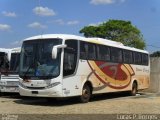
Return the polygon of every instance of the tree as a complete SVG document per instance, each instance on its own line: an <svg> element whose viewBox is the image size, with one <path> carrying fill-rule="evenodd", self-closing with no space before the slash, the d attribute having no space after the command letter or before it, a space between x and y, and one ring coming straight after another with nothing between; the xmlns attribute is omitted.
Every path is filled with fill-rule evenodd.
<svg viewBox="0 0 160 120"><path fill-rule="evenodd" d="M160 51L155 51L157 52L154 52L149 56L154 57L160 57Z"/></svg>
<svg viewBox="0 0 160 120"><path fill-rule="evenodd" d="M110 20L108 21L103 23L96 26L86 26L80 30L80 33L83 33L85 37L98 37L108 39L115 41L120 42L127 46L133 47L141 49L145 49L146 45L144 41L143 36L138 28L132 25L130 21L116 20Z"/></svg>

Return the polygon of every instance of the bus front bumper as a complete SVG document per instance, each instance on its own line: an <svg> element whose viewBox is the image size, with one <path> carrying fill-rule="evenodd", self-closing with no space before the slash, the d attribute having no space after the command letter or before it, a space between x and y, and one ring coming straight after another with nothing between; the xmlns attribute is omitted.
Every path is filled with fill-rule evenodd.
<svg viewBox="0 0 160 120"><path fill-rule="evenodd" d="M21 96L25 96L40 97L62 97L62 94L59 92L61 91L55 90L54 86L53 88L45 89L40 89L42 90L38 89L28 89L24 88L21 86L19 86L19 93Z"/></svg>
<svg viewBox="0 0 160 120"><path fill-rule="evenodd" d="M13 93L19 93L19 87L17 86L6 86L0 85L0 92Z"/></svg>

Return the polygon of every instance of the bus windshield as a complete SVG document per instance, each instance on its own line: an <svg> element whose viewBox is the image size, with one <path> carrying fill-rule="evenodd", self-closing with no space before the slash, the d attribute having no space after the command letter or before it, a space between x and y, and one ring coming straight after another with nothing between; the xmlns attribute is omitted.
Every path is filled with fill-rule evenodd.
<svg viewBox="0 0 160 120"><path fill-rule="evenodd" d="M0 66L1 68L4 63L4 57L5 53L4 52L0 52Z"/></svg>
<svg viewBox="0 0 160 120"><path fill-rule="evenodd" d="M9 63L7 55L5 52L0 52L0 72L3 72L1 73L6 72L7 72L9 68Z"/></svg>
<svg viewBox="0 0 160 120"><path fill-rule="evenodd" d="M62 44L62 40L60 39L45 39L41 40L31 40L23 42L20 59L20 67L19 74L21 78L26 79L50 79L56 77L60 74L60 49L58 52L57 57L56 59L52 59L52 50L53 46L57 45Z"/></svg>
<svg viewBox="0 0 160 120"><path fill-rule="evenodd" d="M12 53L11 55L10 68L10 72L14 73L18 73L19 67L19 65L20 53Z"/></svg>

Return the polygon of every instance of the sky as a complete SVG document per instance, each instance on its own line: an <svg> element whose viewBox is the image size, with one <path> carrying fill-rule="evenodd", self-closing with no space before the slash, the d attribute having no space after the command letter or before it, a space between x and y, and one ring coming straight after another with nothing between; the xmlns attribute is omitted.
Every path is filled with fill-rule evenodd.
<svg viewBox="0 0 160 120"><path fill-rule="evenodd" d="M160 51L160 0L0 0L0 48L8 48L19 47L24 39L33 36L41 34L54 34L58 33L65 34L71 34L84 36L78 32L85 26L92 25L97 25L106 21L110 19L115 19L122 20L131 21L132 25L136 26L141 32L147 45L146 49L151 53L155 51Z"/></svg>

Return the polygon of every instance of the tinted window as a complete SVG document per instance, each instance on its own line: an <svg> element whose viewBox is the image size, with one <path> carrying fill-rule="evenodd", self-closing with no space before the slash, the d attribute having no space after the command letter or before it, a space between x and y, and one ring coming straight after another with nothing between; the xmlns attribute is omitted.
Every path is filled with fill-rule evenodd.
<svg viewBox="0 0 160 120"><path fill-rule="evenodd" d="M122 62L122 50L117 48L111 48L111 61L114 62Z"/></svg>
<svg viewBox="0 0 160 120"><path fill-rule="evenodd" d="M73 74L75 71L76 66L77 62L77 53L78 49L77 42L76 40L68 40L64 43L67 45L67 48L64 49L64 61L63 66L64 64L63 69L63 75L65 76Z"/></svg>
<svg viewBox="0 0 160 120"><path fill-rule="evenodd" d="M84 42L80 42L80 59L87 59L87 51L88 47L86 43Z"/></svg>
<svg viewBox="0 0 160 120"><path fill-rule="evenodd" d="M106 61L110 61L110 51L109 47L101 45L98 45L97 48L97 52L98 60Z"/></svg>
<svg viewBox="0 0 160 120"><path fill-rule="evenodd" d="M148 58L148 55L146 54L142 54L142 64L144 65L148 65L148 60L149 62Z"/></svg>
<svg viewBox="0 0 160 120"><path fill-rule="evenodd" d="M88 59L93 60L97 59L96 58L96 52L95 45L93 44L88 44Z"/></svg>
<svg viewBox="0 0 160 120"><path fill-rule="evenodd" d="M11 56L10 67L10 71L17 73L16 72L18 73L19 67L20 57L20 53L12 53Z"/></svg>
<svg viewBox="0 0 160 120"><path fill-rule="evenodd" d="M127 50L123 50L123 59L124 63L132 63L133 61L132 52Z"/></svg>
<svg viewBox="0 0 160 120"><path fill-rule="evenodd" d="M134 52L134 63L137 64L141 64L142 63L141 60L142 62L141 53L135 52Z"/></svg>
<svg viewBox="0 0 160 120"><path fill-rule="evenodd" d="M0 72L6 72L9 68L9 62L7 54L3 52L0 52Z"/></svg>
<svg viewBox="0 0 160 120"><path fill-rule="evenodd" d="M81 42L80 45L80 58L82 59L95 60L96 58L96 48L94 44L83 42Z"/></svg>

